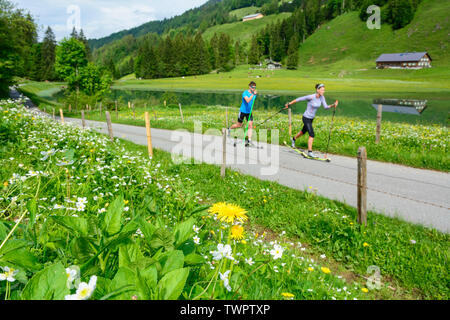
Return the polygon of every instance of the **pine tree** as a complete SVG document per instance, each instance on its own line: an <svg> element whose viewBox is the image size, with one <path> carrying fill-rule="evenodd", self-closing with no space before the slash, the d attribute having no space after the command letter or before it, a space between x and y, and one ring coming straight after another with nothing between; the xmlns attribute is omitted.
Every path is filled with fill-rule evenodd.
<svg viewBox="0 0 450 320"><path fill-rule="evenodd" d="M70 35L71 38L78 40L79 38L78 39L78 34L75 27L73 27L73 29Z"/></svg>
<svg viewBox="0 0 450 320"><path fill-rule="evenodd" d="M250 49L248 53L248 63L251 65L255 65L260 63L260 50L256 36L253 36L252 39Z"/></svg>
<svg viewBox="0 0 450 320"><path fill-rule="evenodd" d="M414 16L414 12L413 7L410 0L390 0L388 6L388 21L391 23L394 30L399 29L404 27L411 22Z"/></svg>
<svg viewBox="0 0 450 320"><path fill-rule="evenodd" d="M290 39L289 44L288 55L287 64L287 68L291 70L297 69L299 60L299 50L298 52L299 40L298 35L295 35Z"/></svg>
<svg viewBox="0 0 450 320"><path fill-rule="evenodd" d="M86 57L88 58L88 61L92 61L92 53L90 47L86 38L84 34L83 29L81 29L79 34L78 39L79 40L84 44L86 53Z"/></svg>
<svg viewBox="0 0 450 320"><path fill-rule="evenodd" d="M56 76L55 72L55 68L56 44L55 36L51 28L49 26L46 31L45 36L42 43L41 54L41 80L55 80Z"/></svg>

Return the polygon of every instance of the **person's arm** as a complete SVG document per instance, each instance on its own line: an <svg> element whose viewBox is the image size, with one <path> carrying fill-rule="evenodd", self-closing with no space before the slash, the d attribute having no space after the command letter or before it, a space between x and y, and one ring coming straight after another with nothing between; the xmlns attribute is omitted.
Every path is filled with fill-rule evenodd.
<svg viewBox="0 0 450 320"><path fill-rule="evenodd" d="M338 105L338 101L336 100L337 101L333 104L328 106L324 96L321 97L322 103L325 109L329 109L334 107L335 109Z"/></svg>
<svg viewBox="0 0 450 320"><path fill-rule="evenodd" d="M250 103L252 101L253 97L255 97L257 95L257 91L256 91L252 93L251 92L251 96L244 96L245 101L248 103Z"/></svg>
<svg viewBox="0 0 450 320"><path fill-rule="evenodd" d="M298 102L303 101L310 100L310 95L307 96L301 97L300 97L286 104L284 109L288 109L290 105L294 104Z"/></svg>

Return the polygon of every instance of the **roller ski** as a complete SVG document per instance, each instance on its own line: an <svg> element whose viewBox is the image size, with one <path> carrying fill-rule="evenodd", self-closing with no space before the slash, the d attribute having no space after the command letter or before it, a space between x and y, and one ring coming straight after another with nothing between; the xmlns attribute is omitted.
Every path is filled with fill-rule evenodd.
<svg viewBox="0 0 450 320"><path fill-rule="evenodd" d="M312 152L306 152L300 149L288 144L285 140L284 143L287 147L288 147L304 157L304 158L308 159L313 160L324 162L331 162L331 159L319 157Z"/></svg>

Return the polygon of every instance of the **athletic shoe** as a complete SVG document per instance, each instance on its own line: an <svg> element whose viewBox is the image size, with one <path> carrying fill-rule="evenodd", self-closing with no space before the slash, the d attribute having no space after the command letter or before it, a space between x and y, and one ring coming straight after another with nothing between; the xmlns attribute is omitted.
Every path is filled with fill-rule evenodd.
<svg viewBox="0 0 450 320"><path fill-rule="evenodd" d="M307 155L312 158L318 158L318 156L311 151L308 151Z"/></svg>
<svg viewBox="0 0 450 320"><path fill-rule="evenodd" d="M251 140L247 140L245 146L248 147L255 147L255 143L254 145L253 143Z"/></svg>
<svg viewBox="0 0 450 320"><path fill-rule="evenodd" d="M295 148L295 143L296 141L293 137L291 140L291 147L294 148Z"/></svg>

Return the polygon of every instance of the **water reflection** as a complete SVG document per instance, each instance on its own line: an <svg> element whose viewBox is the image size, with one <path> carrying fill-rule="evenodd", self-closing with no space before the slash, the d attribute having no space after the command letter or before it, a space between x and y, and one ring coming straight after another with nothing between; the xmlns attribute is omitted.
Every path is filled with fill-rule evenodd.
<svg viewBox="0 0 450 320"><path fill-rule="evenodd" d="M374 99L372 106L377 110L379 105L382 105L383 112L387 112L407 114L417 115L421 115L427 107L427 100L402 99Z"/></svg>

